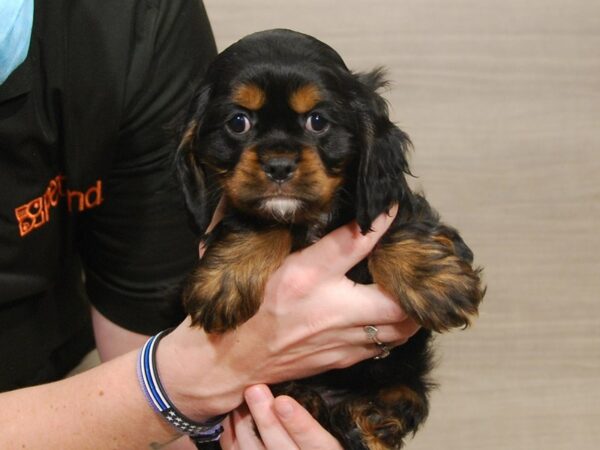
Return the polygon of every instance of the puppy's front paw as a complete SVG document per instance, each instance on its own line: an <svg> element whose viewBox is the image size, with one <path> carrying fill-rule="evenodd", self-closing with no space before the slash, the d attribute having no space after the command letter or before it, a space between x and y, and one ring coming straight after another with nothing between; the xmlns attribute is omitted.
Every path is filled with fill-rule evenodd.
<svg viewBox="0 0 600 450"><path fill-rule="evenodd" d="M192 275L184 292L184 306L191 318L193 325L199 326L209 333L222 333L235 328L243 323L253 316L259 308L262 296L262 289L257 288L253 290L248 280L239 279L241 274L233 272L232 268L224 267L220 270L200 265ZM245 292L239 291L242 286Z"/></svg>
<svg viewBox="0 0 600 450"><path fill-rule="evenodd" d="M242 229L235 232L223 231L219 234L219 238L207 248L199 265L190 277L184 289L183 300L186 311L191 317L193 324L200 326L210 333L222 333L235 328L251 318L259 309L268 277L281 265L291 248L291 236L288 230L275 228L258 232Z"/></svg>
<svg viewBox="0 0 600 450"><path fill-rule="evenodd" d="M473 268L471 264L472 254L457 233L452 229L440 224L429 226L422 224L409 224L395 231L382 243L378 245L369 257L369 269L375 282L399 300L406 313L424 327L438 332L442 332L457 327L467 327L478 312L478 306L484 295L479 275L481 270Z"/></svg>

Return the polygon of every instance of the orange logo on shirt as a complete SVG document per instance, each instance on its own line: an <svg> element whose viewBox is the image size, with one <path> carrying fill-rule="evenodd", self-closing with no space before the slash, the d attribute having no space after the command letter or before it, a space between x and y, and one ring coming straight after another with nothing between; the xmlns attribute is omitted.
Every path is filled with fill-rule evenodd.
<svg viewBox="0 0 600 450"><path fill-rule="evenodd" d="M66 189L64 185L65 176L59 175L50 181L43 195L34 199L27 203L19 207L15 208L15 214L19 224L19 232L21 237L42 226L50 220L50 208L57 206L61 198L67 198L67 207L69 212L75 210L79 212L98 206L103 202L102 193L102 180L97 180L95 185L92 186L84 192Z"/></svg>

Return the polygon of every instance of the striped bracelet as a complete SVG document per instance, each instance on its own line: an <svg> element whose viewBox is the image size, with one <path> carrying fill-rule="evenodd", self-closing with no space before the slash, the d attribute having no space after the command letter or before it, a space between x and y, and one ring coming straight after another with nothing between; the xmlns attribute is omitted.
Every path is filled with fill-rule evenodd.
<svg viewBox="0 0 600 450"><path fill-rule="evenodd" d="M168 397L160 381L156 365L156 351L159 341L173 329L167 329L148 339L148 340L139 352L137 368L139 382L142 390L152 408L162 416L169 423L180 432L188 435L198 448L200 444L219 440L223 430L221 423L226 414L214 417L205 422L196 422L183 415L172 403Z"/></svg>

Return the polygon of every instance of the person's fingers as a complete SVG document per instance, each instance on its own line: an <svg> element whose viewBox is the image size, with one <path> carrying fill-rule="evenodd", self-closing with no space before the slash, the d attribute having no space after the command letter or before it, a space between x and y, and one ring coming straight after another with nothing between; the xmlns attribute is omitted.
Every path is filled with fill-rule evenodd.
<svg viewBox="0 0 600 450"><path fill-rule="evenodd" d="M332 345L312 355L306 360L307 366L317 366L328 370L345 368L364 360L379 356L384 352L381 346L371 339L362 326L339 331L331 338L331 342L337 341L338 345ZM406 343L420 328L412 319L407 319L401 324L378 326L376 336L379 342L390 350ZM343 337L337 336L341 333L346 333Z"/></svg>
<svg viewBox="0 0 600 450"><path fill-rule="evenodd" d="M343 275L360 261L366 257L391 224L397 213L398 209L396 205L387 213L383 213L372 222L372 231L363 235L355 222L343 226L333 231L314 244L297 253L296 262L301 265L310 266L317 269L319 274L323 276L336 275Z"/></svg>
<svg viewBox="0 0 600 450"><path fill-rule="evenodd" d="M330 345L325 347L324 351L350 346L358 346L376 343L369 335L374 331L367 332L366 327L375 327L376 331L374 336L379 342L387 344L392 343L396 345L407 342L421 327L413 320L408 318L401 322L388 325L375 325L371 324L367 325L353 326L348 328L340 329L336 328L325 331L321 338L327 341Z"/></svg>
<svg viewBox="0 0 600 450"><path fill-rule="evenodd" d="M408 317L396 300L387 293L379 286L375 284L365 285L355 283L346 277L328 286L328 291L323 292L323 297L329 300L325 302L321 302L318 307L319 314L334 321L333 326L354 326L394 324L400 323ZM345 314L338 314L342 309Z"/></svg>
<svg viewBox="0 0 600 450"><path fill-rule="evenodd" d="M370 325L376 327L376 337L380 342L387 343L398 343L405 342L417 332L420 327L412 319L408 318L401 322L389 325ZM348 329L345 341L350 344L360 345L364 344L368 344L373 342L370 338L365 329L365 325Z"/></svg>
<svg viewBox="0 0 600 450"><path fill-rule="evenodd" d="M339 353L341 355L345 354L347 356L338 356L336 361L331 368L339 369L346 368L365 360L380 357L385 353L384 349L375 344L366 344L361 346L355 346L341 350ZM388 351L392 350L395 346L400 345L405 342L401 342L399 343L384 343Z"/></svg>
<svg viewBox="0 0 600 450"><path fill-rule="evenodd" d="M399 324L397 331L404 335L404 339L409 339L417 333L421 326L412 319L408 317L408 319Z"/></svg>
<svg viewBox="0 0 600 450"><path fill-rule="evenodd" d="M222 434L220 438L221 447L226 450L239 450L235 443L235 436L233 418L233 411L223 420L222 424L224 429Z"/></svg>
<svg viewBox="0 0 600 450"><path fill-rule="evenodd" d="M235 437L235 445L233 448L236 450L266 450L260 437L257 433L253 418L247 406L246 405L242 405L231 413L232 420ZM223 441L223 436L220 440Z"/></svg>
<svg viewBox="0 0 600 450"><path fill-rule="evenodd" d="M280 396L274 399L274 409L280 422L296 444L300 450L334 450L342 448L336 439L324 429L321 426L304 408L293 399L287 396Z"/></svg>
<svg viewBox="0 0 600 450"><path fill-rule="evenodd" d="M274 397L266 385L255 385L246 389L244 393L244 397L266 449L296 450L298 448L282 426L274 412L273 406Z"/></svg>
<svg viewBox="0 0 600 450"><path fill-rule="evenodd" d="M303 358L304 365L307 369L305 372L298 371L299 376L296 378L302 378L330 370L341 369L349 367L362 361L380 356L384 351L381 347L373 343L365 343L358 345L343 345L325 349ZM385 343L385 346L390 350L399 345L403 344L405 340L396 342Z"/></svg>

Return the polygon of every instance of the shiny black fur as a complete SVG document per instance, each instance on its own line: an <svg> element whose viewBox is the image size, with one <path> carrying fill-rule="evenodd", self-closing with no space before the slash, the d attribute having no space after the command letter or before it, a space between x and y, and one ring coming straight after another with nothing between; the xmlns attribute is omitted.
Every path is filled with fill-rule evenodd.
<svg viewBox="0 0 600 450"><path fill-rule="evenodd" d="M186 118L177 162L187 202L199 233L204 232L223 193L222 184L223 174L234 169L245 149L253 145L268 147L284 147L290 151L304 147L316 148L328 174L341 174L344 181L334 193L330 209L313 220L302 218L285 223L292 231L294 238L293 250L309 245L317 237L355 219L363 232L368 232L374 218L397 203L400 212L380 244L391 244L404 235L428 244L433 236L447 238L452 247L447 250L458 264L470 267L474 256L455 230L443 224L423 196L411 191L404 176L410 173L406 157L410 144L408 136L389 120L387 105L377 91L386 84L380 70L364 74L350 72L339 55L327 45L310 36L286 30L273 30L248 36L222 52L210 67L192 102ZM474 314L483 294L474 269L468 292L448 287L443 294L422 292L433 314L430 318L427 309L411 308L410 299L400 301L407 311L417 322L430 328L423 328L405 344L393 350L388 359L368 360L348 368L331 371L321 375L273 387L276 393L288 393L299 399L342 444L345 449L401 448L404 436L416 431L428 414L428 393L432 385L428 378L431 367L431 330L444 331L452 327L468 325L468 316ZM232 103L231 92L235 84L249 80L267 90L267 103L258 111L246 111L254 120L253 130L243 136L232 135L224 124L239 107ZM285 100L293 90L307 83L317 85L323 97L316 107L332 124L326 133L318 135L307 133L303 126L305 119L289 109ZM225 219L215 233L222 236L243 228L251 229L281 225L277 220L228 206ZM374 431L369 431L380 447L369 447L349 404L367 404L366 419ZM382 400L382 390L409 388L416 398L391 403ZM371 283L373 279L364 260L347 274L358 283ZM419 277L435 276L441 269L426 265L418 268ZM403 426L386 425L387 417L397 417Z"/></svg>

